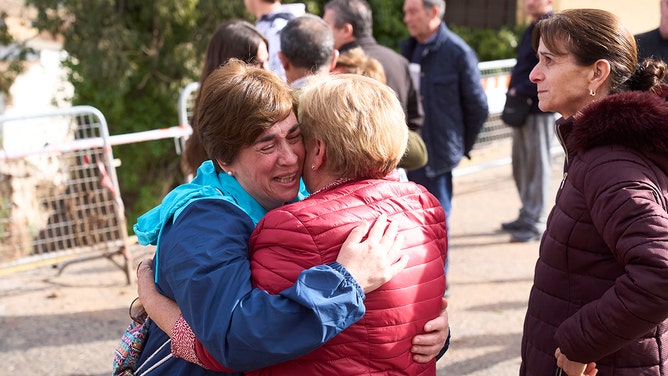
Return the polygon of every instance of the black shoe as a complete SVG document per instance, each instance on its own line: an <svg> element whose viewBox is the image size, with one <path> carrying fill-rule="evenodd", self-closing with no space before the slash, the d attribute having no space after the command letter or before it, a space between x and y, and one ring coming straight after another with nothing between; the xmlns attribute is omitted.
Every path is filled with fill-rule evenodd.
<svg viewBox="0 0 668 376"><path fill-rule="evenodd" d="M529 229L525 228L518 231L511 232L511 243L524 243L533 241L537 241L541 240L543 232L536 229Z"/></svg>
<svg viewBox="0 0 668 376"><path fill-rule="evenodd" d="M516 219L516 220L510 222L506 222L501 224L501 229L504 231L510 232L519 231L524 229L528 226L526 224L520 221L520 219Z"/></svg>

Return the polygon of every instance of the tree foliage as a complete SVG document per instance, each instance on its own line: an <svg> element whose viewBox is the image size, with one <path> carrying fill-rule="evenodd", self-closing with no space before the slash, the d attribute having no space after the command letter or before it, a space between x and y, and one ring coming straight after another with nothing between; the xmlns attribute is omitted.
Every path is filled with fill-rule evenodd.
<svg viewBox="0 0 668 376"><path fill-rule="evenodd" d="M503 27L498 30L494 30L489 28L477 29L463 26L451 25L447 25L450 29L465 40L469 46L476 51L479 61L487 61L512 58L516 57L517 49L521 35L526 25L515 25Z"/></svg>
<svg viewBox="0 0 668 376"><path fill-rule="evenodd" d="M0 48L0 71L3 71L0 75L0 94L7 94L16 78L22 73L25 67L24 64L29 54L33 53L33 50L26 45L26 41L17 41L9 31L6 21L9 15L5 12L0 12Z"/></svg>
<svg viewBox="0 0 668 376"><path fill-rule="evenodd" d="M188 83L197 80L203 59L203 55L210 36L220 23L229 18L248 18L242 0L229 1L213 0L27 0L28 4L35 6L38 11L36 28L64 36L64 48L69 54L64 64L74 88L73 105L84 104L96 107L105 115L111 134L123 134L172 126L177 124L177 102L180 91ZM172 188L183 181L173 141L163 140L114 147L114 155L123 162L117 171L129 225L133 224L138 216L155 205Z"/></svg>

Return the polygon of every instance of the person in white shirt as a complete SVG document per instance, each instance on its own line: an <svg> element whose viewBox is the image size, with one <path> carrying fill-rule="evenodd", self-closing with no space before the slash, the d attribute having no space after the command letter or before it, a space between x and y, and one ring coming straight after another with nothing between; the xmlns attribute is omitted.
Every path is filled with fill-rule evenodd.
<svg viewBox="0 0 668 376"><path fill-rule="evenodd" d="M268 40L269 44L268 46L269 50L268 69L285 79L285 72L281 62L278 57L278 51L280 51L280 32L289 21L306 13L304 4L300 3L295 3L282 5L280 0L243 0L248 12L255 16L256 20L255 26Z"/></svg>

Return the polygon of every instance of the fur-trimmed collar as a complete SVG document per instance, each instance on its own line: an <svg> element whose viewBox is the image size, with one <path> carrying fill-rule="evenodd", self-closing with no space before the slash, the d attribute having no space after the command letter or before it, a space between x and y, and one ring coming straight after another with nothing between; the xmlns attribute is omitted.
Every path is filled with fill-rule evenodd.
<svg viewBox="0 0 668 376"><path fill-rule="evenodd" d="M572 123L572 127L565 138L570 152L576 152L603 145L617 144L622 145L646 152L668 153L668 85L664 84L659 87L658 93L634 91L620 93L611 95L586 107L565 123Z"/></svg>

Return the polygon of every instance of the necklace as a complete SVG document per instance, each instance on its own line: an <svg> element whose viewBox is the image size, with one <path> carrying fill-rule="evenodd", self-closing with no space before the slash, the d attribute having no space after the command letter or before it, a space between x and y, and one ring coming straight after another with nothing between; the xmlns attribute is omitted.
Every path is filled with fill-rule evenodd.
<svg viewBox="0 0 668 376"><path fill-rule="evenodd" d="M311 194L311 196L324 191L329 190L343 184L353 180L355 180L351 178L340 178L333 181Z"/></svg>

